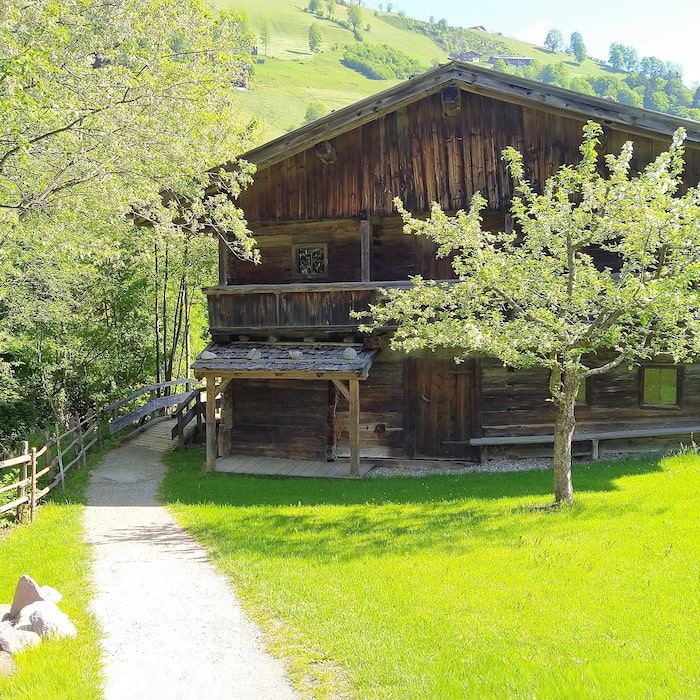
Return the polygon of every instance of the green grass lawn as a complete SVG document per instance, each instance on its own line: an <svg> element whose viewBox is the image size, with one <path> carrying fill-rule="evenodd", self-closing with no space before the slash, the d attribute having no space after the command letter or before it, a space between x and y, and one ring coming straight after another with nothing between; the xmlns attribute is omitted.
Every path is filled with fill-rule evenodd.
<svg viewBox="0 0 700 700"><path fill-rule="evenodd" d="M575 469L576 504L560 510L542 508L551 502L551 473L543 472L332 481L240 477L201 473L202 451L170 455L171 469L162 490L182 523L210 549L214 560L243 595L253 615L269 630L272 647L291 660L293 678L312 697L392 698L700 698L700 458L694 456L582 466Z"/></svg>
<svg viewBox="0 0 700 700"><path fill-rule="evenodd" d="M18 672L10 678L0 677L0 699L5 700L28 700L38 698L45 700L90 700L103 697L100 690L102 669L97 621L88 609L92 593L89 578L90 549L83 541L81 521L88 471L73 471L66 483L66 492L55 491L52 501L40 507L34 523L0 531L0 603L11 603L19 576L29 574L41 585L51 585L65 596L58 606L68 614L78 629L78 637L74 639L46 640L39 646L14 657Z"/></svg>

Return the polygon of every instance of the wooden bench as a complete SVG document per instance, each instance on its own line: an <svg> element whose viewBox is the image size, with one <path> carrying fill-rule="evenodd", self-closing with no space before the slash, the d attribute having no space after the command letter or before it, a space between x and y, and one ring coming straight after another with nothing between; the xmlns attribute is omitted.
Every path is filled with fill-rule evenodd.
<svg viewBox="0 0 700 700"><path fill-rule="evenodd" d="M671 436L695 433L700 433L700 425L691 425L667 427L587 432L575 432L572 438L572 442L591 441L591 460L599 460L599 440ZM554 444L554 434L543 434L541 435L498 436L472 438L466 442L471 445L480 447L480 460L483 465L488 461L488 446L507 445L544 444Z"/></svg>

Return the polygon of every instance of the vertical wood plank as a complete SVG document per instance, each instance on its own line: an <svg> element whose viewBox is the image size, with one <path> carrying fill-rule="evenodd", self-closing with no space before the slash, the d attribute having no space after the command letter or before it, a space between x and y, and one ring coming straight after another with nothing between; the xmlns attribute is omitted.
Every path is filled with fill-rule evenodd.
<svg viewBox="0 0 700 700"><path fill-rule="evenodd" d="M361 282L369 282L371 278L370 263L370 224L369 217L360 221L361 255Z"/></svg>
<svg viewBox="0 0 700 700"><path fill-rule="evenodd" d="M359 478L359 430L360 408L360 401L359 380L354 379L349 381L350 394L349 411L350 462L350 476L354 478Z"/></svg>

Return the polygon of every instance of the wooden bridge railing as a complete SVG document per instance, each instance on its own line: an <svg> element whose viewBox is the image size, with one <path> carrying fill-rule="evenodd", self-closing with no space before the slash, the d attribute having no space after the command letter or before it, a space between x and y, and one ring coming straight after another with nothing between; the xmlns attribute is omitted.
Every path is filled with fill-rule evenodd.
<svg viewBox="0 0 700 700"><path fill-rule="evenodd" d="M202 400L205 395L205 391L203 387L198 387L185 396L180 403L173 415L177 422L171 431L171 439L178 439L178 449L183 449L185 445L185 434L186 428L193 419L196 419L196 434L200 435L202 428L202 423L205 418L204 402Z"/></svg>
<svg viewBox="0 0 700 700"><path fill-rule="evenodd" d="M112 415L109 424L109 431L112 435L137 422L141 422L150 415L180 404L191 395L193 386L202 386L197 379L180 379L147 386L120 400L104 408L103 413ZM147 394L148 398L145 404L133 408L127 413L120 416L118 411L126 406L133 405L138 399ZM170 387L186 384L186 393L169 393ZM160 395L163 389L169 390L165 395Z"/></svg>

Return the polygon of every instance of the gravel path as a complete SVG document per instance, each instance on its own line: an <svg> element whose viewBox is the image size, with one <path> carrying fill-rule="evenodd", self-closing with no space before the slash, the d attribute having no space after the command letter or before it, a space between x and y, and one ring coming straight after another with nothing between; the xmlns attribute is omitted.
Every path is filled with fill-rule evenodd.
<svg viewBox="0 0 700 700"><path fill-rule="evenodd" d="M156 425L134 440L108 453L91 475L85 519L86 538L94 548L92 579L96 592L92 606L105 634L103 643L106 668L105 700L285 700L298 698L285 675L283 665L264 651L259 631L247 618L225 578L214 570L205 552L157 501L156 492L165 472L160 456L166 444ZM170 422L161 423L169 430Z"/></svg>

